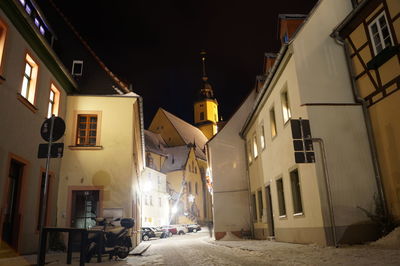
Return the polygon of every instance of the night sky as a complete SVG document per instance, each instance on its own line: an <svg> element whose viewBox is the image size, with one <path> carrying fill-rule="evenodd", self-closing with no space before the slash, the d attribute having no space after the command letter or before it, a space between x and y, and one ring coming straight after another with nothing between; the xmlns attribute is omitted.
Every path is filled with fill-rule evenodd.
<svg viewBox="0 0 400 266"><path fill-rule="evenodd" d="M53 0L64 13L97 54L113 72L127 82L133 84L133 90L144 98L145 123L147 128L159 106L191 123L193 122L193 104L196 94L202 86L200 52L202 48L208 52L207 65L207 72L219 104L220 115L227 121L254 85L256 75L262 74L263 53L268 52L276 52L280 49L277 37L277 17L279 13L307 14L317 1L313 0L281 0L277 1L259 0L254 1L222 0L166 0L162 1L140 0L101 0L93 1L71 0Z"/></svg>

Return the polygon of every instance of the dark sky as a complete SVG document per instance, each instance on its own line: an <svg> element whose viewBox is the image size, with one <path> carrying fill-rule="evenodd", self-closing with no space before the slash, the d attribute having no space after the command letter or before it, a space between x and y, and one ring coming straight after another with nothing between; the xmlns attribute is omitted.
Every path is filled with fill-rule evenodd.
<svg viewBox="0 0 400 266"><path fill-rule="evenodd" d="M193 123L193 103L196 94L202 85L200 53L201 49L206 49L208 54L207 65L208 75L218 101L220 114L225 120L229 118L254 85L256 75L262 73L263 52L275 52L279 50L279 43L277 39L277 17L279 13L296 13L307 14L316 2L316 0L281 0L277 1L261 0L252 1L224 0L166 0L162 1L140 0L99 0L93 1L71 0L53 0L64 13L93 49L111 70L121 78L133 84L134 91L144 97L145 122L147 127L158 108L162 107L189 122Z"/></svg>

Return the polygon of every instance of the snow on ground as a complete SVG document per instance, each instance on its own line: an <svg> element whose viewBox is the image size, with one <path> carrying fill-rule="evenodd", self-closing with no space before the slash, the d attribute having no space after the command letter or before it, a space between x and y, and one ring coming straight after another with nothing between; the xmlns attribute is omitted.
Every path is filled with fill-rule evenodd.
<svg viewBox="0 0 400 266"><path fill-rule="evenodd" d="M387 248L391 249L395 249L400 250L400 227L398 227L391 232L391 233L384 237L370 244L371 246Z"/></svg>
<svg viewBox="0 0 400 266"><path fill-rule="evenodd" d="M320 247L316 245L304 245L261 240L245 240L239 241L230 235L225 239L230 241L219 241L209 238L208 232L192 233L182 236L173 236L173 238L152 240L150 248L141 256L129 256L126 260L116 261L110 261L104 256L103 263L98 264L94 258L91 263L85 265L116 265L120 266L131 265L147 266L154 265L171 265L175 266L200 265L253 265L331 265L400 265L400 229L398 228L389 235L375 242L368 245L342 246L338 248L330 247ZM35 255L5 259L0 259L0 265L9 266L29 265L35 263ZM46 256L47 265L66 265L66 254L53 253ZM78 265L79 256L76 252L73 256L73 265Z"/></svg>

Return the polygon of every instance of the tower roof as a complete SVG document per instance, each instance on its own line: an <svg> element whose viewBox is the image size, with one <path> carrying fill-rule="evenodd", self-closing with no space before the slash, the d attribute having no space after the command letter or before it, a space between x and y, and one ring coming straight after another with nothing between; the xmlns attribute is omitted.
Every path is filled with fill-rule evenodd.
<svg viewBox="0 0 400 266"><path fill-rule="evenodd" d="M202 67L202 77L203 85L199 92L198 96L198 100L202 100L209 99L215 100L214 94L212 86L208 81L208 77L206 73L206 56L207 54L203 49L200 54L201 55Z"/></svg>

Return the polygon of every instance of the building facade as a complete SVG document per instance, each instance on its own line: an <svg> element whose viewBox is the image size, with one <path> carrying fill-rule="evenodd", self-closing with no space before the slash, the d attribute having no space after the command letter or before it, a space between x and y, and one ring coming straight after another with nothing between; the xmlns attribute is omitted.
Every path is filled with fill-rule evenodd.
<svg viewBox="0 0 400 266"><path fill-rule="evenodd" d="M212 188L214 233L216 241L223 238L228 231L240 237L251 235L252 224L250 208L248 172L245 155L245 141L238 135L254 103L257 95L256 90L253 90L230 119L227 122L223 129L207 142L207 154L210 170L212 177Z"/></svg>
<svg viewBox="0 0 400 266"><path fill-rule="evenodd" d="M381 198L386 198L387 211L395 220L400 221L400 168L398 157L400 150L400 142L396 139L400 134L400 125L397 121L398 109L400 102L400 50L399 46L400 34L400 2L395 0L385 0L381 1L353 1L354 9L335 30L333 36L345 45L352 78L354 82L353 90L359 103L365 108L366 122L370 129L371 141L375 151L378 182L383 184L383 191Z"/></svg>
<svg viewBox="0 0 400 266"><path fill-rule="evenodd" d="M57 225L61 227L89 228L95 225L95 217L116 218L123 218L128 217L136 219L134 231L138 233L140 226L140 197L139 178L144 168L144 148L142 144L142 137L140 117L140 105L139 96L133 93L123 95L97 96L68 96L66 120L65 149L61 167L57 207L58 211L57 218ZM135 235L136 243L140 240L140 235Z"/></svg>
<svg viewBox="0 0 400 266"><path fill-rule="evenodd" d="M333 28L352 11L351 1L331 1L323 0L318 2L307 18L290 38L282 40L282 47L254 106L241 132L246 142L254 229L256 238L263 239L273 237L279 241L299 243L317 243L323 245L336 245L340 243L358 243L375 237L373 227L359 207L372 211L374 207L374 196L378 189L375 181L372 158L362 108L355 100L351 90L351 80L347 71L343 49L329 36ZM309 120L312 139L299 149L310 152L315 156L308 157L305 164L295 160L291 122L295 119Z"/></svg>
<svg viewBox="0 0 400 266"><path fill-rule="evenodd" d="M45 200L47 208L45 216L45 225L52 226L56 225L57 196L61 159L53 159L51 164L47 198L43 199L45 171L45 159L37 159L38 144L46 142L40 137L40 128L45 119L53 115L65 118L66 110L67 94L76 91L77 85L69 73L62 64L51 47L53 33L45 18L32 1L21 1L5 0L0 2L0 119L1 123L0 138L0 231L2 255L11 256L17 253L23 254L36 252L39 240L39 227L40 207Z"/></svg>

